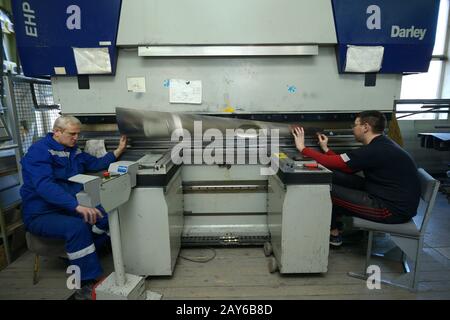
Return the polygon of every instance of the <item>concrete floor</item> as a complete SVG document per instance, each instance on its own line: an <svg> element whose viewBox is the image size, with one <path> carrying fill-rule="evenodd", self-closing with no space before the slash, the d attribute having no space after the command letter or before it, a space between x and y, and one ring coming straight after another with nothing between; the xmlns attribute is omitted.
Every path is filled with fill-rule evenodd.
<svg viewBox="0 0 450 320"><path fill-rule="evenodd" d="M443 195L439 194L432 217L427 230L420 274L419 290L416 294L400 288L383 285L380 290L368 290L365 281L352 278L347 275L347 271L362 271L365 257L365 241L361 240L345 244L340 250L330 250L328 273L313 275L281 275L277 273L269 274L267 266L268 258L264 255L262 247L208 248L182 248L173 277L159 277L147 279L147 288L163 294L163 299L173 300L208 299L348 299L450 299L450 206ZM67 299L72 293L66 286L65 264L62 260L50 258L42 258L40 280L37 285L32 285L32 269L34 256L30 252L26 252L0 273L0 299ZM408 280L409 275L402 274L400 265L396 261L374 258L373 263L380 264L383 276L401 281ZM106 275L112 271L112 256L108 254L101 256ZM389 245L388 238L378 238L377 243L380 247ZM204 259L216 255L213 259L205 263L197 263L189 260Z"/></svg>

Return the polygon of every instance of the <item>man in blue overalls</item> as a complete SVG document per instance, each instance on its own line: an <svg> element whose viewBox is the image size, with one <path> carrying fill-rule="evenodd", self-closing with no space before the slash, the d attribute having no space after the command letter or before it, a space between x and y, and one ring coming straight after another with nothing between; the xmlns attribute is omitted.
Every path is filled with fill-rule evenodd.
<svg viewBox="0 0 450 320"><path fill-rule="evenodd" d="M91 287L103 273L96 251L100 246L109 240L107 215L102 208L90 208L79 205L75 195L82 190L82 185L68 181L70 177L90 171L99 171L105 169L121 155L126 148L127 138L122 135L117 149L99 158L90 155L80 150L76 144L79 136L81 124L79 120L72 116L60 116L54 123L53 132L31 146L21 162L24 183L20 190L23 203L23 218L26 229L33 234L45 237L64 239L66 243L66 251L71 264L80 267L82 287Z"/></svg>

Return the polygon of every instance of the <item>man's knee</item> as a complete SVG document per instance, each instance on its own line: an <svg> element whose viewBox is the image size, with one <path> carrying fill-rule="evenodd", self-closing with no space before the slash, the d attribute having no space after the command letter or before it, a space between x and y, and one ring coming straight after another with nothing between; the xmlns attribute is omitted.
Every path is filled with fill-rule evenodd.
<svg viewBox="0 0 450 320"><path fill-rule="evenodd" d="M348 188L338 184L334 184L334 182L331 187L331 194L332 198L345 199L347 199L352 196L352 195L355 191L359 191L360 190Z"/></svg>
<svg viewBox="0 0 450 320"><path fill-rule="evenodd" d="M85 222L81 219L75 219L72 221L70 226L68 226L68 230L69 238L78 237L90 237L91 235L91 225Z"/></svg>

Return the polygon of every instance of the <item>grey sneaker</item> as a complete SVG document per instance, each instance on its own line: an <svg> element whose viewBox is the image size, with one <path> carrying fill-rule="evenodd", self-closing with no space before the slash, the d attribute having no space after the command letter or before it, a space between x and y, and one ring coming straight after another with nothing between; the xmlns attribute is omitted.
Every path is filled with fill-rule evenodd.
<svg viewBox="0 0 450 320"><path fill-rule="evenodd" d="M336 236L330 235L330 241L329 239L330 245L332 245L334 247L340 247L342 244L342 236L340 235Z"/></svg>

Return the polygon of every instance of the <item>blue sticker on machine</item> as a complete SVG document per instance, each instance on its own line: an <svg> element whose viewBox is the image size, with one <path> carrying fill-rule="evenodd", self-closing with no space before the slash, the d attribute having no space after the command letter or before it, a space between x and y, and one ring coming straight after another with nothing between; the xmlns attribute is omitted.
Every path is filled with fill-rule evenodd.
<svg viewBox="0 0 450 320"><path fill-rule="evenodd" d="M128 169L128 167L126 166L118 166L118 170L116 170L120 173L127 173Z"/></svg>
<svg viewBox="0 0 450 320"><path fill-rule="evenodd" d="M24 72L26 76L65 75L91 74L87 71L79 72L74 58L74 48L101 49L104 55L109 53L111 74L115 73L116 59L117 61L116 43L121 5L121 0L79 0L75 1L69 0L17 0L12 2L18 51ZM101 73L95 71L91 73Z"/></svg>
<svg viewBox="0 0 450 320"><path fill-rule="evenodd" d="M384 55L380 72L381 73L427 72L434 47L440 0L333 0L333 6L336 30L338 39L338 52L339 71L344 72L347 49L347 45L368 46L384 46Z"/></svg>

